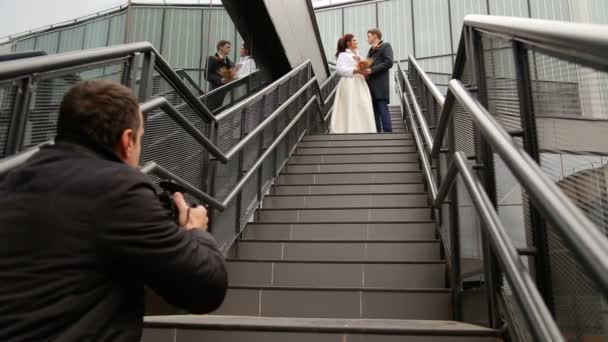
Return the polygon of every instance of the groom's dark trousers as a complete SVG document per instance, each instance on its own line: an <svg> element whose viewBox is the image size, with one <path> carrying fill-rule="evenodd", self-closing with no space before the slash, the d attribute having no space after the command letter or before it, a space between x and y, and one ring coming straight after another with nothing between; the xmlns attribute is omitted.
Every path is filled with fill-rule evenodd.
<svg viewBox="0 0 608 342"><path fill-rule="evenodd" d="M392 132L392 126L391 115L388 106L389 100L373 100L373 104L377 131L378 133L385 132Z"/></svg>
<svg viewBox="0 0 608 342"><path fill-rule="evenodd" d="M388 107L390 97L389 72L393 65L393 51L390 43L381 42L376 46L371 48L368 54L368 58L373 58L373 63L371 67L372 72L367 79L371 94L373 103L377 130L379 132L392 132L391 116Z"/></svg>

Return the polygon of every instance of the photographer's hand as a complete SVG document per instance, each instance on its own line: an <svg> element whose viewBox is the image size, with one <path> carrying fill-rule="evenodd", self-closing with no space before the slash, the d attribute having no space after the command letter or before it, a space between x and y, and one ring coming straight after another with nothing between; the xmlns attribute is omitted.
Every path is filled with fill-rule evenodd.
<svg viewBox="0 0 608 342"><path fill-rule="evenodd" d="M195 229L199 229L208 230L208 222L207 211L205 207L199 206L192 208L188 206L182 194L176 191L173 196L176 205L179 212L179 224L188 230Z"/></svg>

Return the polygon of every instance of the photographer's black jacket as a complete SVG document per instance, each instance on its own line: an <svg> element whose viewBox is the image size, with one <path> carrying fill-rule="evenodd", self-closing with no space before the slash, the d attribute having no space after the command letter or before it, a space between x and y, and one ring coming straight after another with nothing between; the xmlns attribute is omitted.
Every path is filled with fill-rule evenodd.
<svg viewBox="0 0 608 342"><path fill-rule="evenodd" d="M142 324L144 283L170 303L193 313L207 313L216 309L223 301L227 286L227 275L223 258L210 234L198 229L187 231L169 220L146 176L110 155L67 142L61 142L39 152L22 167L0 176L0 341L130 341L140 341Z"/></svg>

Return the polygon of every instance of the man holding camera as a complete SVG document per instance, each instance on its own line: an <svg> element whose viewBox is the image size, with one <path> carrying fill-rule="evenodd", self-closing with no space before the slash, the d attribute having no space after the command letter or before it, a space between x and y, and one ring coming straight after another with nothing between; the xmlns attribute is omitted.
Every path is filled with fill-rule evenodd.
<svg viewBox="0 0 608 342"><path fill-rule="evenodd" d="M0 341L140 341L144 308L144 285L148 286L169 303L192 313L208 313L218 308L224 299L227 286L227 275L223 257L210 234L206 232L208 221L205 207L189 208L181 194L175 194L175 203L179 212L179 223L172 221L156 196L152 183L138 170L144 122L137 100L130 89L111 81L84 81L73 87L62 100L58 122L58 134L54 145L44 148L20 167L0 176L0 311Z"/></svg>

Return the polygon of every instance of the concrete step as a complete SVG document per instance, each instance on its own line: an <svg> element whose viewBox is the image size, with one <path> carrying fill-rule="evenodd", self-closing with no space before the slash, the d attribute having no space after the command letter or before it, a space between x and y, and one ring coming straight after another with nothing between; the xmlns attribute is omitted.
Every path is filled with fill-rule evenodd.
<svg viewBox="0 0 608 342"><path fill-rule="evenodd" d="M305 136L302 141L306 142L309 141L327 141L350 140L396 140L413 139L413 135L409 134L385 133L380 134L378 133L366 133L362 134L331 134L309 135Z"/></svg>
<svg viewBox="0 0 608 342"><path fill-rule="evenodd" d="M314 262L272 261L242 260L227 260L227 266L228 274L230 274L230 286L296 287L319 288L335 287L340 288L361 288L365 289L384 288L404 289L413 288L445 288L445 262L404 262L387 264L375 263Z"/></svg>
<svg viewBox="0 0 608 342"><path fill-rule="evenodd" d="M405 207L410 208L423 208L428 207L428 194L395 194L373 195L349 195L306 195L302 196L280 195L267 196L264 200L263 207L267 209L316 209L339 208L358 208L362 209L375 208Z"/></svg>
<svg viewBox="0 0 608 342"><path fill-rule="evenodd" d="M348 185L277 185L272 188L271 194L276 195L310 195L333 194L383 194L406 193L426 193L424 186L422 183L414 184L370 184Z"/></svg>
<svg viewBox="0 0 608 342"><path fill-rule="evenodd" d="M333 318L405 319L418 319L445 320L451 318L451 296L448 289L413 289L409 290L345 288L341 289L333 288L314 288L240 287L231 287L221 308L213 314L218 315L239 315L269 317Z"/></svg>
<svg viewBox="0 0 608 342"><path fill-rule="evenodd" d="M318 185L323 184L328 185L351 184L381 184L404 183L422 183L423 179L421 172L364 172L354 173L324 173L302 174L282 174L277 177L275 185Z"/></svg>
<svg viewBox="0 0 608 342"><path fill-rule="evenodd" d="M288 164L284 171L286 173L292 174L305 173L334 173L357 172L411 172L420 171L419 163L350 163L348 164L310 164L308 165Z"/></svg>
<svg viewBox="0 0 608 342"><path fill-rule="evenodd" d="M298 147L296 151L296 155L316 155L339 154L343 155L348 154L370 154L393 153L416 153L416 147L412 145L409 146L375 146L353 147L313 147L309 148L305 147Z"/></svg>
<svg viewBox="0 0 608 342"><path fill-rule="evenodd" d="M383 139L377 140L345 140L323 141L304 141L300 143L299 147L306 148L311 148L318 147L316 148L329 147L368 147L391 146L414 146L415 144L414 140L410 139L395 140Z"/></svg>
<svg viewBox="0 0 608 342"><path fill-rule="evenodd" d="M440 243L436 240L406 241L339 241L300 241L294 240L286 241L243 240L233 246L227 253L227 257L233 259L258 260L271 260L275 261L286 260L313 261L340 261L373 262L418 261L440 261Z"/></svg>
<svg viewBox="0 0 608 342"><path fill-rule="evenodd" d="M384 153L382 154L368 154L346 155L339 154L327 155L301 155L295 154L289 161L290 164L339 164L362 163L418 163L418 157L417 153Z"/></svg>
<svg viewBox="0 0 608 342"><path fill-rule="evenodd" d="M243 234L243 239L248 240L284 241L289 240L312 241L318 240L325 241L342 241L357 240L362 241L367 240L371 241L376 240L394 240L398 241L409 240L432 240L436 238L435 225L431 222L425 223L377 223L361 224L357 223L339 224L286 224L252 223L248 224Z"/></svg>
<svg viewBox="0 0 608 342"><path fill-rule="evenodd" d="M260 209L257 214L257 218L256 222L265 223L380 223L403 222L426 222L430 219L431 211L429 208L375 208L373 209L300 209L296 210L284 209Z"/></svg>
<svg viewBox="0 0 608 342"><path fill-rule="evenodd" d="M143 342L195 342L202 341L225 342L386 342L427 342L431 341L444 342L500 342L499 332L479 326L459 322L434 320L341 319L231 316L199 315L186 315L184 316L152 316L144 318Z"/></svg>

